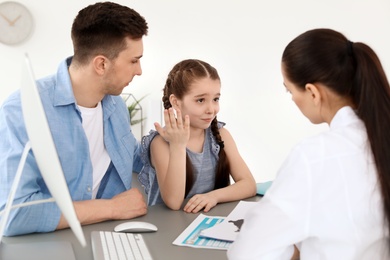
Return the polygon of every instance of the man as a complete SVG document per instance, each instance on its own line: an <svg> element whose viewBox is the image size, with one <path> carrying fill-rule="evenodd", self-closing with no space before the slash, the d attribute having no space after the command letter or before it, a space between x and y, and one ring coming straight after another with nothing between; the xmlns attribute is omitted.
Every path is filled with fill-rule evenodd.
<svg viewBox="0 0 390 260"><path fill-rule="evenodd" d="M142 195L138 189L131 189L132 172L141 170L142 165L139 155L139 145L131 131L128 110L120 95L122 91L132 80L135 75L142 75L140 60L143 54L143 44L142 37L147 34L148 27L145 19L132 9L110 2L92 4L80 11L73 22L72 37L74 48L74 55L61 63L56 74L37 81L42 101L77 215L82 224L90 224L112 219L127 219L146 214L147 207ZM28 139L23 120L19 90L6 100L0 110L0 210L4 208L24 146ZM45 203L13 210L4 233L9 236L37 232L47 232L68 227L68 224L55 203ZM13 203L17 204L51 197L38 169L33 153L29 152L17 193Z"/></svg>

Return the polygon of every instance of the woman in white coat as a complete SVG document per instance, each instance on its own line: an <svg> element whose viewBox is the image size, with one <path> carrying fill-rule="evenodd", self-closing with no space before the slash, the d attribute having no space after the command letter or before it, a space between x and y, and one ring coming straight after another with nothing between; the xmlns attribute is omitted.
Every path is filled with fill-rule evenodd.
<svg viewBox="0 0 390 260"><path fill-rule="evenodd" d="M298 253L301 259L344 259L389 259L390 178L390 87L384 71L377 56L369 46L360 42L353 43L340 33L329 29L315 29L303 33L288 44L283 53L281 67L285 87L302 113L314 124L326 122L330 128L327 132L305 139L294 148L280 169L275 180L265 196L247 213L240 233L228 251L228 259L290 259Z"/></svg>

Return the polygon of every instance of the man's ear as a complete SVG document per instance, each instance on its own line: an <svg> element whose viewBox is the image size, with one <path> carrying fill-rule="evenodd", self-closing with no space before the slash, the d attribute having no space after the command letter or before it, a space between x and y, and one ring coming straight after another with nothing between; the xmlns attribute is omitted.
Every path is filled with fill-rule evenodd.
<svg viewBox="0 0 390 260"><path fill-rule="evenodd" d="M316 85L311 83L307 83L305 86L306 92L307 90L310 95L314 105L316 105L316 106L321 104L321 93L319 89Z"/></svg>
<svg viewBox="0 0 390 260"><path fill-rule="evenodd" d="M93 60L93 67L97 74L101 76L104 74L107 69L108 63L108 59L105 57L101 55L97 55Z"/></svg>
<svg viewBox="0 0 390 260"><path fill-rule="evenodd" d="M178 107L178 101L177 97L173 94L171 94L169 98L169 100L171 104L171 106L175 109L179 108Z"/></svg>

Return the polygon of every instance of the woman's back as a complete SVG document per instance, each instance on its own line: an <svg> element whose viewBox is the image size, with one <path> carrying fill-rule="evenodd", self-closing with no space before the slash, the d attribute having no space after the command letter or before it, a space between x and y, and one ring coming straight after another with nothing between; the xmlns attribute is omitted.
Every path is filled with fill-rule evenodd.
<svg viewBox="0 0 390 260"><path fill-rule="evenodd" d="M390 128L390 86L378 56L369 46L361 42L352 42L339 32L324 27L307 31L293 39L284 50L281 61L281 69L284 86L303 115L315 124L326 123L330 126L330 131L301 142L291 153L266 196L246 219L239 236L227 254L233 259L255 259L265 254L273 259L287 259L297 252L294 243L300 250L301 259L388 259L390 224L390 137L388 133ZM247 238L256 236L256 232L261 232L268 241L252 243ZM244 247L250 253L245 257L238 256Z"/></svg>
<svg viewBox="0 0 390 260"><path fill-rule="evenodd" d="M312 255L320 254L327 255L326 259L380 259L378 248L373 248L373 245L378 246L377 242L382 241L378 244L385 246L384 233L385 229L380 191L375 165L373 160L364 125L354 114L353 109L345 107L337 113L330 126L330 131L312 139L303 142L301 148L309 161L308 192L308 231L300 249L302 259L313 259ZM369 252L370 258L362 257Z"/></svg>
<svg viewBox="0 0 390 260"><path fill-rule="evenodd" d="M280 170L273 184L266 194L247 216L241 231L245 233L233 247L238 246L241 256L229 255L235 259L255 259L270 255L275 259L282 259L291 257L293 250L292 244L296 244L300 252L301 259L388 259L378 247L385 246L385 230L381 198L378 187L377 176L364 125L350 107L343 107L335 116L330 126L330 131L304 140L294 148ZM283 250L290 245L290 251ZM257 248L255 252L249 249ZM239 250L231 250L235 253ZM257 244L256 248L253 243Z"/></svg>

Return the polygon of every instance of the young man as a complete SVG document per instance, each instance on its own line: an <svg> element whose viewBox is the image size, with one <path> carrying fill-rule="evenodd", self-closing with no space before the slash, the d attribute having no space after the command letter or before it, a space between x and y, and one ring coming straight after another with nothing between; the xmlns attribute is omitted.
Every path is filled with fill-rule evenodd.
<svg viewBox="0 0 390 260"><path fill-rule="evenodd" d="M82 224L90 224L112 219L127 219L146 214L147 207L142 195L137 189L131 189L132 172L141 170L142 164L139 157L139 146L130 128L128 109L120 96L122 91L132 80L135 75L141 75L140 59L143 54L143 44L142 37L147 34L148 27L145 19L132 9L115 3L104 2L91 5L81 10L75 18L72 28L72 37L74 48L74 56L63 61L54 75L38 80L37 83L45 111L78 218ZM24 146L28 139L23 120L19 90L6 100L0 110L0 210L4 208ZM9 236L37 232L47 232L68 227L68 224L55 203L45 203L13 210L4 233ZM51 197L39 171L33 153L29 152L17 193L13 203L17 204Z"/></svg>

